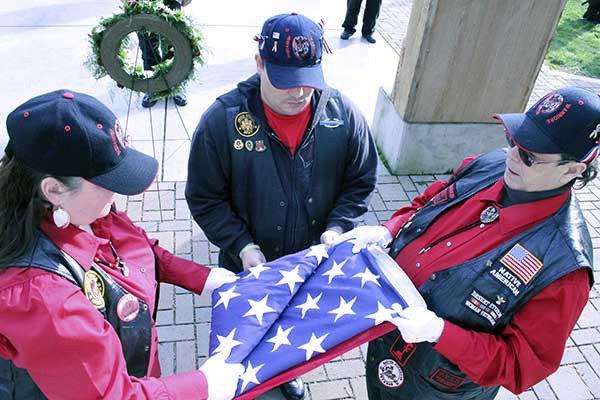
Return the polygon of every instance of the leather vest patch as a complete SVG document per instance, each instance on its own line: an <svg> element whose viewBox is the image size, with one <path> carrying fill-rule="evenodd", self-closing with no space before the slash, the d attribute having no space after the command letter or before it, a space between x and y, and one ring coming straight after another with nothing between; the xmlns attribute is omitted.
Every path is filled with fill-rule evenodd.
<svg viewBox="0 0 600 400"><path fill-rule="evenodd" d="M397 337L390 349L390 353L397 359L401 366L405 366L409 360L416 350L417 346L413 343L405 343L402 339L399 333Z"/></svg>
<svg viewBox="0 0 600 400"><path fill-rule="evenodd" d="M452 200L456 197L455 186L456 185L452 184L433 197L431 200L435 205L438 205Z"/></svg>
<svg viewBox="0 0 600 400"><path fill-rule="evenodd" d="M476 290L474 288L464 303L466 307L485 319L489 322L491 326L495 326L503 315L503 313L494 301L487 298ZM503 304L507 301L501 296L497 294L497 298L505 300L500 303Z"/></svg>
<svg viewBox="0 0 600 400"><path fill-rule="evenodd" d="M461 386L465 380L465 378L457 375L455 375L443 368L438 368L430 377L431 380L444 387L450 389L455 389Z"/></svg>
<svg viewBox="0 0 600 400"><path fill-rule="evenodd" d="M92 305L96 308L102 311L105 309L105 302L104 298L105 292L105 284L103 280L98 273L92 270L90 270L85 273L84 278L84 285L83 289L86 296Z"/></svg>
<svg viewBox="0 0 600 400"><path fill-rule="evenodd" d="M384 359L379 363L378 368L378 378L382 385L388 388L399 388L404 382L404 374L402 370L398 364L392 359Z"/></svg>

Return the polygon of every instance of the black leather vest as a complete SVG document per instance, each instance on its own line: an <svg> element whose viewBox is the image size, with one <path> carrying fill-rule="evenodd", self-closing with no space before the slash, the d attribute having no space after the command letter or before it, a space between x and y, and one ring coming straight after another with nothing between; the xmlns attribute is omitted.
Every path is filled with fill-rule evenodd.
<svg viewBox="0 0 600 400"><path fill-rule="evenodd" d="M473 259L432 274L427 281L418 288L429 308L439 316L465 328L476 331L497 334L503 330L518 310L534 296L554 281L579 268L585 268L589 271L592 282L592 244L584 219L575 199L572 195L555 214L497 247ZM475 400L492 399L500 387L483 387L473 382L456 366L435 350L432 343L406 344L397 330L370 343L367 370L370 379L382 390L396 392L400 399L471 399ZM481 156L456 175L445 191L451 191L452 195L444 196L444 192L421 208L404 227L392 244L390 253L395 257L405 245L423 233L443 211L489 186L503 175L505 155L504 151L494 151ZM530 260L539 260L541 265L533 276L524 278L508 266L513 264L506 257L526 257ZM380 375L385 372L382 368L391 365L398 370L396 374L402 376L401 387L389 389L384 383L396 382Z"/></svg>

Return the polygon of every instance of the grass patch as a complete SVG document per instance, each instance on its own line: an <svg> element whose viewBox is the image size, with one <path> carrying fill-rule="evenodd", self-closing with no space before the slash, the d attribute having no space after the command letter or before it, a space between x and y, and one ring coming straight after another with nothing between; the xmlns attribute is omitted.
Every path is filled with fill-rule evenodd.
<svg viewBox="0 0 600 400"><path fill-rule="evenodd" d="M546 56L545 63L552 68L590 77L600 78L600 24L596 25L582 18L588 5L581 6L582 0L568 0L555 33L552 39L550 47Z"/></svg>

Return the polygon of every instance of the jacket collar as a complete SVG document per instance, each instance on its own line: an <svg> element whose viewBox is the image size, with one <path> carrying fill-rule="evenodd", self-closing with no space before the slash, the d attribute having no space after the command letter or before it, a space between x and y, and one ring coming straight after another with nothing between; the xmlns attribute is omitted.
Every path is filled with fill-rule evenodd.
<svg viewBox="0 0 600 400"><path fill-rule="evenodd" d="M516 204L503 208L500 205L504 191L504 179L500 178L496 183L480 192L475 197L482 203L482 209L489 205L496 205L499 209L499 219L500 229L503 234L528 226L532 226L556 213L569 197L572 191L567 190L554 196L531 202Z"/></svg>
<svg viewBox="0 0 600 400"><path fill-rule="evenodd" d="M50 212L40 225L40 229L53 241L55 245L75 259L86 271L90 268L98 250L99 246L108 244L110 237L110 232L113 220L112 212L105 217L94 221L91 225L94 235L78 227L71 224L62 229L58 227L52 222Z"/></svg>
<svg viewBox="0 0 600 400"><path fill-rule="evenodd" d="M267 120L264 112L263 105L260 95L260 75L257 73L244 81L238 83L237 87L243 96L243 107L249 111L257 123L264 127L268 126ZM330 97L330 89L328 88L323 91L315 90L311 100L312 104L313 115L311 123L311 130L317 125L325 111L325 107Z"/></svg>

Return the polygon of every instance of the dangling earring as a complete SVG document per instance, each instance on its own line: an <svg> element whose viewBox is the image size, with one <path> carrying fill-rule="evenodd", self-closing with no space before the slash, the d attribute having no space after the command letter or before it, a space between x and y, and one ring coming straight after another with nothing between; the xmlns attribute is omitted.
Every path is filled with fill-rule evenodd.
<svg viewBox="0 0 600 400"><path fill-rule="evenodd" d="M59 228L65 228L70 222L70 215L63 209L59 207L54 210L52 215L53 217L54 224Z"/></svg>

